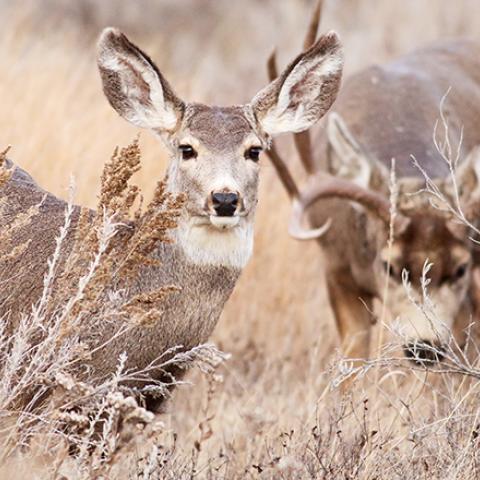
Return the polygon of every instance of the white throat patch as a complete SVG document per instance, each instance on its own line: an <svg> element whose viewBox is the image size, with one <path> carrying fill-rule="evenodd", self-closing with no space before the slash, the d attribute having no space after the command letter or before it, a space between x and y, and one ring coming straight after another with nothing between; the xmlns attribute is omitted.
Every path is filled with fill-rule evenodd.
<svg viewBox="0 0 480 480"><path fill-rule="evenodd" d="M187 220L180 223L178 227L175 231L176 240L179 246L181 246L188 259L193 263L199 265L206 265L232 267L241 269L245 266L249 259L253 250L253 223L246 222L233 228L223 229L215 228L214 226L204 224L200 225L191 220Z"/></svg>

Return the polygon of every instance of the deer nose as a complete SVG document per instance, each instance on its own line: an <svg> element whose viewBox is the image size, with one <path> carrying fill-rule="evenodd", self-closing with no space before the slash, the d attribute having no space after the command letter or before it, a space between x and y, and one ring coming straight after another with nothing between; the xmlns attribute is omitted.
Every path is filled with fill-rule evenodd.
<svg viewBox="0 0 480 480"><path fill-rule="evenodd" d="M212 192L211 196L212 198L212 204L214 209L218 216L224 217L233 216L237 208L239 201L239 194L232 192Z"/></svg>
<svg viewBox="0 0 480 480"><path fill-rule="evenodd" d="M407 358L417 364L426 365L436 363L442 361L444 357L444 349L441 345L435 344L427 340L422 340L420 341L412 342L404 346L404 353Z"/></svg>

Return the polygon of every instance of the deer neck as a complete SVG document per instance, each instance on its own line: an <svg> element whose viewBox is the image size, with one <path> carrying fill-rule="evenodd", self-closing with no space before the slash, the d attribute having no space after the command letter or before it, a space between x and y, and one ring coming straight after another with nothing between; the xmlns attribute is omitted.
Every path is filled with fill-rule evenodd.
<svg viewBox="0 0 480 480"><path fill-rule="evenodd" d="M225 302L232 291L241 272L241 268L230 265L212 264L193 262L189 252L187 253L181 244L177 243L170 244L162 243L158 248L155 255L160 261L160 265L153 271L154 283L158 286L171 284L180 288L183 295L195 294L195 296L199 301L200 297L206 299L210 298L216 300L222 297L226 297Z"/></svg>
<svg viewBox="0 0 480 480"><path fill-rule="evenodd" d="M234 238L225 238L223 246L220 239L214 239L206 247L207 251L201 251L202 244L191 245L183 235L181 223L178 229L174 232L175 242L171 244L163 243L159 245L156 254L160 261L160 265L151 273L152 288L168 285L174 285L181 290L169 295L161 308L165 310L158 328L164 337L170 323L177 338L169 338L169 344L176 345L191 346L206 341L214 328L226 302L230 296L242 270L238 262L238 257L245 252L227 252L227 245L241 249L245 247L239 244L243 241L244 232L236 232ZM218 247L219 251L216 255L212 248L212 244ZM147 286L143 285L142 290L150 290ZM188 239L191 240L191 233Z"/></svg>
<svg viewBox="0 0 480 480"><path fill-rule="evenodd" d="M99 351L94 361L96 375L108 375L118 363L119 355L124 351L128 350L127 368L141 369L150 364L158 362L167 352L174 348L188 350L207 341L218 321L224 306L230 295L241 272L239 268L220 265L205 265L192 262L178 243L168 244L162 243L153 254L159 261L159 266L149 266L141 274L136 283L128 290L131 296L140 293L152 292L161 287L173 285L179 289L170 293L154 307L158 313L156 322L148 326L141 325L130 328L127 332L108 344L107 351ZM102 327L102 334L105 341L113 336L120 326L113 324L106 328ZM162 376L158 373L152 373L153 377ZM128 348L128 345L135 345L135 348Z"/></svg>
<svg viewBox="0 0 480 480"><path fill-rule="evenodd" d="M135 350L129 352L128 368L141 368L159 359L168 349L177 348L187 350L207 341L218 321L224 306L230 295L241 272L240 268L218 265L200 265L191 261L179 244L168 244L162 243L155 253L160 265L148 267L142 274L138 284L132 289L131 294L153 291L160 287L172 285L177 287L178 291L171 292L155 307L159 314L154 324L146 328L139 326L130 330L127 337L123 337L111 347L109 358L116 359L125 348L125 341L137 346ZM106 360L101 368L105 373L115 366Z"/></svg>

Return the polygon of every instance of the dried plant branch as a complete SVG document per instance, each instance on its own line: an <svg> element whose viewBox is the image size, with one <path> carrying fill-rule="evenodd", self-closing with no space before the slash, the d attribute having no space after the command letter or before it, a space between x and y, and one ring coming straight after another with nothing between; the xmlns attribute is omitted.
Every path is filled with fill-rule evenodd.
<svg viewBox="0 0 480 480"><path fill-rule="evenodd" d="M159 182L151 202L142 209L140 190L130 183L132 175L140 169L140 151L137 138L131 145L114 153L104 169L97 213L81 210L70 200L65 208L64 222L58 233L53 252L48 262L41 295L37 303L23 315L12 331L7 321L0 323L0 421L9 419L1 456L6 458L17 452L19 446L28 447L34 439L48 436L51 442L68 446L79 469L86 478L105 476L122 452L131 450L136 441L145 441L163 427L141 402L144 394L167 397L172 386L182 382L169 374L166 381L152 381L151 373L161 371L168 372L196 365L207 375L211 375L227 356L211 345L201 345L184 352L181 346L168 350L144 369L128 370L126 353L119 357L117 370L106 378L94 379L84 375L82 365L86 359L135 327L148 328L148 324L159 319L165 297L179 288L174 285L166 285L154 291L125 296L120 293L145 266L156 264L155 251L161 242L170 242L169 232L175 227L184 202L183 195L174 196L167 191L165 182ZM6 231L1 231L2 245L0 263L22 253L10 247L16 232L27 225L40 210L38 205L18 216ZM124 325L102 344L89 349L83 342L84 333L93 329L101 331L113 318ZM140 380L149 384L143 388L129 386ZM57 461L54 468L57 472L62 461ZM0 172L2 167L5 151L0 158Z"/></svg>
<svg viewBox="0 0 480 480"><path fill-rule="evenodd" d="M421 173L425 181L425 188L420 190L418 193L430 196L430 202L433 207L449 214L459 222L465 225L473 231L476 235L480 235L480 229L469 219L464 210L460 196L461 189L459 187L456 174L461 158L461 149L463 141L463 126L460 131L460 136L457 145L453 147L451 136L451 132L445 105L449 94L452 88L449 88L442 98L439 107L440 119L435 122L433 137L434 146L447 166L449 171L449 179L452 185L453 199L451 199L429 175L414 156L411 157L414 165ZM478 240L471 238L472 241L478 243ZM442 132L438 131L442 128Z"/></svg>

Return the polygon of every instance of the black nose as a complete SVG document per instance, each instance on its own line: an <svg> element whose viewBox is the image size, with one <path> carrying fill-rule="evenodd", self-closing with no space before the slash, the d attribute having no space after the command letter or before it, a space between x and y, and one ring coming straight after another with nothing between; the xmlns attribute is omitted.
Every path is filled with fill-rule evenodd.
<svg viewBox="0 0 480 480"><path fill-rule="evenodd" d="M414 362L418 364L425 365L436 363L442 361L444 357L444 349L442 346L434 344L428 340L419 341L410 343L404 347L404 353L407 358Z"/></svg>
<svg viewBox="0 0 480 480"><path fill-rule="evenodd" d="M229 192L228 193L222 192L212 192L212 201L213 207L218 216L233 216L236 210L239 201L239 197L237 193L233 193Z"/></svg>

